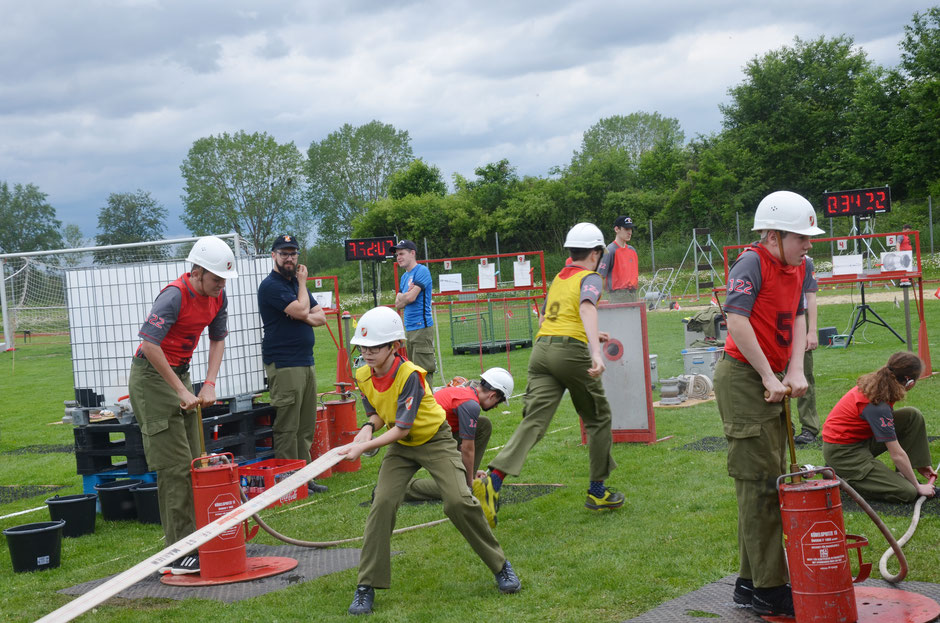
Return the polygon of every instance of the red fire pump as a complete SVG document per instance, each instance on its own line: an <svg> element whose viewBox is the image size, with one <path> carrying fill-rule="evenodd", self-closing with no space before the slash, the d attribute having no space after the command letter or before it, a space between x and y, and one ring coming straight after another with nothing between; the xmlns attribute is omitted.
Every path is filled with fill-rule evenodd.
<svg viewBox="0 0 940 623"><path fill-rule="evenodd" d="M864 537L845 533L841 502L840 486L865 508L865 501L829 468L808 469L780 476L777 483L796 623L925 623L940 616L940 605L928 597L896 589L853 585L868 578L872 564L863 562L860 548L869 544ZM857 551L859 572L853 579L850 561L850 550ZM771 621L790 621L789 617L765 617ZM818 472L829 476L821 480L813 479ZM902 556L899 547L895 550L900 560Z"/></svg>
<svg viewBox="0 0 940 623"><path fill-rule="evenodd" d="M298 563L295 559L280 557L246 557L246 542L247 520L223 532L199 548L200 570L199 574L183 575L166 575L161 578L161 583L178 586L200 586L231 583L271 576L293 569ZM201 528L230 512L241 505L241 492L238 467L231 452L194 459L191 464L191 471L197 528ZM255 527L249 538L253 537L259 528Z"/></svg>

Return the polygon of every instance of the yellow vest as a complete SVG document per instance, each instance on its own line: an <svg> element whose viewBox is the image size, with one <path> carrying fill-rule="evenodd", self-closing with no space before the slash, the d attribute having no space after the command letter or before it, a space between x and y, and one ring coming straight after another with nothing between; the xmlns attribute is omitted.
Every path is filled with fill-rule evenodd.
<svg viewBox="0 0 940 623"><path fill-rule="evenodd" d="M545 317L536 337L547 336L568 336L587 343L587 335L580 315L581 283L586 276L598 273L584 269L563 279L560 272L553 281L548 292L545 309ZM567 271L570 267L562 271Z"/></svg>
<svg viewBox="0 0 940 623"><path fill-rule="evenodd" d="M431 389L425 378L425 371L409 361L402 361L397 370L391 386L385 391L377 390L372 381L372 371L369 366L362 366L356 370L356 380L360 390L389 429L395 426L399 397L403 390L406 381L412 372L417 371L424 386L425 393L418 407L414 422L408 435L396 443L408 446L421 445L429 440L438 431L446 417L445 411L435 400Z"/></svg>

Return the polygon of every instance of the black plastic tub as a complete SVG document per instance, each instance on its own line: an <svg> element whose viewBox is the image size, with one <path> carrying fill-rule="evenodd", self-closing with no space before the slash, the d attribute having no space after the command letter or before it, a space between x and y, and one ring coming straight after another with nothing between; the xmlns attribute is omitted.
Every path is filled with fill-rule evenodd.
<svg viewBox="0 0 940 623"><path fill-rule="evenodd" d="M62 529L65 524L65 519L56 521L31 523L13 527L3 530L3 534L6 538L14 572L30 572L60 567Z"/></svg>
<svg viewBox="0 0 940 623"><path fill-rule="evenodd" d="M45 500L49 510L51 519L55 521L60 519L66 522L62 532L63 537L77 537L87 534L93 534L95 530L96 510L98 496L94 494L77 494L79 495L55 496Z"/></svg>
<svg viewBox="0 0 940 623"><path fill-rule="evenodd" d="M107 520L137 520L137 510L132 488L136 485L143 483L140 479L119 479L109 482L95 485L95 489L98 493L99 500L103 518Z"/></svg>

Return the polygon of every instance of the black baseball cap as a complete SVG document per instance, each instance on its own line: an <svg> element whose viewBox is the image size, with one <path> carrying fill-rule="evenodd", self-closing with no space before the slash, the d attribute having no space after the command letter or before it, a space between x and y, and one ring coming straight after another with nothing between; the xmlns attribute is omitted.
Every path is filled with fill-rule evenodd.
<svg viewBox="0 0 940 623"><path fill-rule="evenodd" d="M416 247L415 243L409 240L401 240L395 246L391 247L396 250L405 249L417 251L417 247Z"/></svg>
<svg viewBox="0 0 940 623"><path fill-rule="evenodd" d="M273 243L271 251L273 252L281 249L288 248L298 249L299 247L295 237L288 235L280 235Z"/></svg>
<svg viewBox="0 0 940 623"><path fill-rule="evenodd" d="M632 219L626 216L620 216L615 220L614 227L629 228L634 228L634 225Z"/></svg>

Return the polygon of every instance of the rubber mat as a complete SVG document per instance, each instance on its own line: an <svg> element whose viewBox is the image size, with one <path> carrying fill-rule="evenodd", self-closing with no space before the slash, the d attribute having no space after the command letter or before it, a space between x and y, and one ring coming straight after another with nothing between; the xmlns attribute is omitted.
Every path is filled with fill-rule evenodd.
<svg viewBox="0 0 940 623"><path fill-rule="evenodd" d="M0 504L4 504L23 499L39 496L51 497L57 491L66 488L66 485L14 485L10 486L0 486Z"/></svg>
<svg viewBox="0 0 940 623"><path fill-rule="evenodd" d="M62 453L74 453L74 445L70 444L68 445L31 445L3 452L4 455L37 454Z"/></svg>
<svg viewBox="0 0 940 623"><path fill-rule="evenodd" d="M629 620L624 623L703 623L717 621L744 623L760 623L764 620L752 611L750 607L737 605L731 600L736 576L730 575L664 604L639 616ZM903 582L897 585L892 585L882 580L867 580L860 585L887 588L895 588L923 595L940 602L940 585L920 582Z"/></svg>
<svg viewBox="0 0 940 623"><path fill-rule="evenodd" d="M248 544L246 548L248 557L275 556L294 558L298 561L297 567L281 574L252 581L201 587L175 587L162 584L157 574L153 574L114 596L128 599L136 599L148 597L181 600L189 598L199 598L231 603L262 595L329 574L357 567L359 563L360 550L351 548L337 549L314 549L287 545L275 546ZM82 595L114 576L110 576L63 589L58 592L70 595Z"/></svg>

